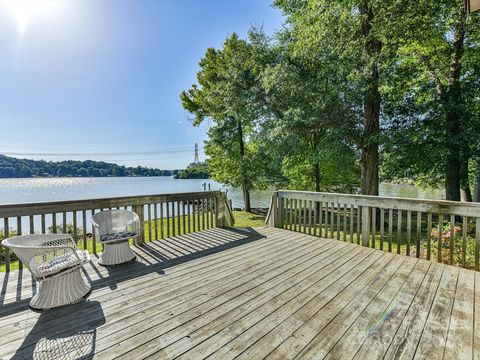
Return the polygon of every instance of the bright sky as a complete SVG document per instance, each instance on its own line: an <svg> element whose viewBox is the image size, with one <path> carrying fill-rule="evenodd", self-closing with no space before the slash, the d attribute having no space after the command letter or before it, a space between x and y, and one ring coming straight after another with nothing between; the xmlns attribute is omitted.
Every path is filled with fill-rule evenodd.
<svg viewBox="0 0 480 360"><path fill-rule="evenodd" d="M198 63L208 47L220 47L225 38L234 31L244 37L251 25L262 25L269 35L282 24L281 13L270 5L270 0L0 0L0 153L18 153L27 154L18 157L50 160L87 158L114 162L130 166L138 165L165 168L181 168L193 160L193 148L195 141L202 147L207 125L195 129L188 119L189 114L182 108L178 95L195 82ZM84 153L101 153L101 156L83 156ZM67 154L63 156L48 156L53 153ZM29 153L45 154L41 156L33 156Z"/></svg>

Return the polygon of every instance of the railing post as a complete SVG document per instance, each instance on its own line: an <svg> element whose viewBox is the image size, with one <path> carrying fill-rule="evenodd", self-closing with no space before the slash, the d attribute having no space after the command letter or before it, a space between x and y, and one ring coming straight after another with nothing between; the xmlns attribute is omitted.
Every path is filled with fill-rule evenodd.
<svg viewBox="0 0 480 360"><path fill-rule="evenodd" d="M216 214L216 219L217 227L221 228L230 227L234 225L233 223L234 221L231 216L231 209L229 205L229 201L225 193L219 192L217 197L217 201L218 207Z"/></svg>
<svg viewBox="0 0 480 360"><path fill-rule="evenodd" d="M133 205L133 210L138 216L140 220L141 228L141 233L139 237L137 238L139 243L141 244L145 243L145 230L144 211L144 205L135 205L134 207Z"/></svg>
<svg viewBox="0 0 480 360"><path fill-rule="evenodd" d="M277 206L278 192L274 191L272 194L271 202L267 216L266 223L269 227L276 227L277 225L278 210Z"/></svg>
<svg viewBox="0 0 480 360"><path fill-rule="evenodd" d="M371 220L371 214L370 207L364 206L362 206L362 245L368 247L369 245L370 226Z"/></svg>

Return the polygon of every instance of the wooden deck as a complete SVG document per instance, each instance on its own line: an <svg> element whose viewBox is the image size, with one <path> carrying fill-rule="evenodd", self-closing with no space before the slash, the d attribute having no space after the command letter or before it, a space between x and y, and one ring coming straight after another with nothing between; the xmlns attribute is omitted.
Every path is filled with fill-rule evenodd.
<svg viewBox="0 0 480 360"><path fill-rule="evenodd" d="M199 359L208 357L212 359L282 359L299 358L374 359L379 358L480 359L480 315L480 279L480 273L407 257L346 243L273 228L236 230L212 229L182 237L149 243L137 249L138 262L111 268L98 267L96 260L86 269L94 289L86 302L43 313L32 312L27 306L34 287L28 271L1 274L2 288L0 299L0 359L70 359L87 358L110 359Z"/></svg>

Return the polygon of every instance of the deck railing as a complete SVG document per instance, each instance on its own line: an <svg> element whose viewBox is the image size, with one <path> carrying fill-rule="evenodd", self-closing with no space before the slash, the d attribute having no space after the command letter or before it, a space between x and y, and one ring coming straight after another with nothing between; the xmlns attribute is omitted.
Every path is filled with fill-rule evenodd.
<svg viewBox="0 0 480 360"><path fill-rule="evenodd" d="M271 203L266 222L270 226L311 234L316 236L333 238L387 251L472 269L480 270L480 204L459 202L401 198L293 191L280 190L273 193Z"/></svg>
<svg viewBox="0 0 480 360"><path fill-rule="evenodd" d="M134 211L145 225L145 231L135 240L139 243L185 234L215 227L226 227L233 226L234 218L225 194L219 191L206 191L200 192L152 195L108 198L53 202L10 204L0 205L0 235L0 239L15 235L41 233L71 233L79 245L95 253L99 250L99 244L96 240L91 221L92 214L107 209L128 209ZM11 269L12 254L0 245L0 264L4 265L7 272Z"/></svg>

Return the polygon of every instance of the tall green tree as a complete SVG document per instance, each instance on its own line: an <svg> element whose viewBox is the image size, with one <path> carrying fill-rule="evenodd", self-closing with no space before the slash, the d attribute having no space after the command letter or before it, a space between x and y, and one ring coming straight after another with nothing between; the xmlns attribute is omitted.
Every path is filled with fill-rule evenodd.
<svg viewBox="0 0 480 360"><path fill-rule="evenodd" d="M397 65L389 80L388 85L392 108L387 111L391 121L389 145L385 150L389 160L385 165L395 174L408 172L409 176L422 180L426 180L428 185L438 186L443 183L447 200L460 200L463 191L465 200L471 201L471 175L474 170L472 159L478 151L478 114L474 110L478 108L480 69L480 26L478 14L467 17L464 0L443 0L434 2L424 0L416 3L415 8L406 15L411 30L403 34L401 45L398 50Z"/></svg>
<svg viewBox="0 0 480 360"><path fill-rule="evenodd" d="M361 116L357 119L357 128L361 131L356 140L361 153L360 163L361 171L361 193L369 195L378 195L379 187L379 165L380 123L383 100L382 85L394 61L395 50L398 45L396 40L402 35L397 25L401 20L404 3L391 0L352 0L348 1L328 0L275 0L275 5L283 10L287 17L287 21L296 39L296 51L313 60L320 59L337 67L337 72L345 75L349 82L349 87L345 89L344 97L353 101L355 111L361 111Z"/></svg>
<svg viewBox="0 0 480 360"><path fill-rule="evenodd" d="M218 50L212 48L208 49L204 57L200 62L200 70L197 75L198 84L194 84L189 90L182 92L181 97L183 107L195 116L194 125L198 125L207 119L212 121L205 146L205 152L210 158L208 162L209 170L213 179L232 186L242 188L246 212L251 210L250 193L260 177L259 172L254 170L256 166L256 147L251 141L258 118L257 94L259 85L252 56L252 49L246 41L233 34L224 43L222 49Z"/></svg>
<svg viewBox="0 0 480 360"><path fill-rule="evenodd" d="M262 153L266 154L273 167L267 172L279 185L318 191L336 189L352 191L353 184L357 184L357 175L355 163L357 156L349 141L355 131L355 114L350 105L343 95L348 83L341 72L335 70L332 64L320 59L314 61L295 52L295 38L293 33L287 30L278 33L275 39L269 38L260 29L253 29L250 33L249 41L252 46L262 86L260 106L262 115L261 128L257 136L262 147ZM337 186L346 179L344 188Z"/></svg>

